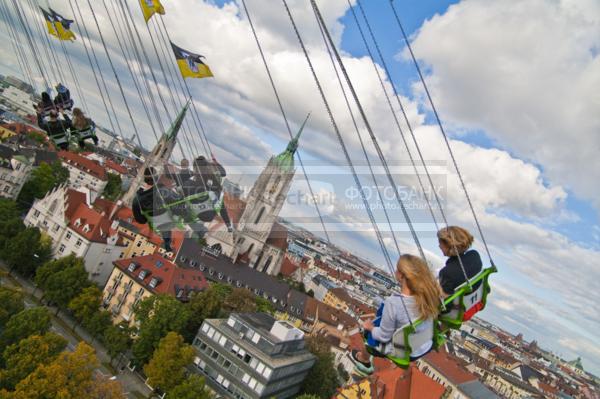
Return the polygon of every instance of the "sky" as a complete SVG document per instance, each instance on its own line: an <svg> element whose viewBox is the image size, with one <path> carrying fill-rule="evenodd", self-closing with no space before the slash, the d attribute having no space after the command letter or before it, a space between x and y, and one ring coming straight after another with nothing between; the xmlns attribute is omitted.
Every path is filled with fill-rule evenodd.
<svg viewBox="0 0 600 399"><path fill-rule="evenodd" d="M600 278L600 188L600 134L600 3L594 0L421 1L395 0L395 5L423 73L498 271L492 278L492 295L482 317L569 359L581 355L584 367L600 376L600 348L596 339L600 324L597 283ZM136 1L97 0L91 4L102 33L100 38L88 1L73 2L82 14L66 0L20 2L46 80L41 77L11 3L0 6L2 59L0 73L33 79L38 90L63 80L89 116L104 126L111 126L128 138L137 132L141 142L149 148L173 118L186 96L176 77L166 35L179 46L204 56L215 77L186 81L214 154L227 168L231 179L248 186L270 157L284 150L289 136L240 1L163 0L166 16L150 20L147 29ZM387 0L361 1L389 73L379 58L355 0L329 0L317 2L394 180L428 260L437 270L444 263L435 238L436 224L430 215L406 148L418 160L417 142L448 222L463 226L475 233L475 246L489 262L449 153ZM301 137L299 150L333 242L386 268L385 262L328 115L282 3L271 0L245 0L293 133L312 112ZM308 0L287 0L335 119L392 258L399 256L374 187L379 185L401 253L418 250L352 96L348 99L358 127L358 135ZM317 231L320 225L300 167L281 216ZM50 53L36 5L47 6L76 21L72 28L78 39L72 43L49 42L54 52ZM189 112L180 142L184 157L195 156L202 148L197 122ZM405 146L377 75L381 78L407 142ZM92 71L85 51L96 53L102 74ZM370 58L350 7L357 15L374 58ZM415 136L413 141L394 94L395 88ZM377 184L371 179L360 140L373 164ZM23 49L30 73L24 73L16 52ZM109 100L108 113L100 96L103 76ZM417 168L426 192L431 192L423 166ZM129 38L139 35L144 46L134 50ZM439 208L432 204L438 225L443 225ZM16 29L17 44L10 41L11 27ZM123 11L132 27L123 24Z"/></svg>

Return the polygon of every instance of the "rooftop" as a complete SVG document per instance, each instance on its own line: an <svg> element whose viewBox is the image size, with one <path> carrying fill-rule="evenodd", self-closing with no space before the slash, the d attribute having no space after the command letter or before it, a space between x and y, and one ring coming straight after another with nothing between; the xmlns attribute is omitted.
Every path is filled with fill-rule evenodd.
<svg viewBox="0 0 600 399"><path fill-rule="evenodd" d="M114 262L114 265L126 274L133 278L140 284L150 291L155 294L167 294L182 300L188 299L189 293L201 291L209 286L202 272L196 269L179 267L165 258L157 254L143 256L127 259L121 259Z"/></svg>
<svg viewBox="0 0 600 399"><path fill-rule="evenodd" d="M72 152L64 151L59 151L58 156L65 162L101 180L105 181L107 180L107 176L105 168L101 166L98 162L91 160L80 155Z"/></svg>
<svg viewBox="0 0 600 399"><path fill-rule="evenodd" d="M446 352L442 350L438 351L432 351L422 358L422 360L429 364L448 379L452 384L457 385L467 382L477 380L477 377L463 367Z"/></svg>

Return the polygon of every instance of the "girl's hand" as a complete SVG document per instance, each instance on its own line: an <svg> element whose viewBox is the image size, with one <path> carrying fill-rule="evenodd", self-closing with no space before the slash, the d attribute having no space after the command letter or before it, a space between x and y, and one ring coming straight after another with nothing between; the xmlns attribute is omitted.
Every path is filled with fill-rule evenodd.
<svg viewBox="0 0 600 399"><path fill-rule="evenodd" d="M375 326L373 324L373 320L368 320L363 323L363 328L368 331L372 331L373 330Z"/></svg>

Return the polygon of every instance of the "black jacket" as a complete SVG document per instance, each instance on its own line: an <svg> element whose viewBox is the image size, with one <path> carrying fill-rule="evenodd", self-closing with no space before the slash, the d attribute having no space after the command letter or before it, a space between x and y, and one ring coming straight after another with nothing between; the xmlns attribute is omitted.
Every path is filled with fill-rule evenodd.
<svg viewBox="0 0 600 399"><path fill-rule="evenodd" d="M42 116L38 114L38 126L42 129L46 131L48 135L52 137L57 136L61 136L66 134L67 130L71 128L71 120L64 114L64 120L49 121L47 122L44 121Z"/></svg>
<svg viewBox="0 0 600 399"><path fill-rule="evenodd" d="M457 287L466 282L465 277L457 256L452 256L447 259L445 267L440 270L439 275L439 281L444 292L448 295L452 295ZM482 269L482 261L478 252L474 250L470 250L460 255L464 268L468 278L471 279L477 275ZM473 286L474 290L478 288L481 282L479 282Z"/></svg>

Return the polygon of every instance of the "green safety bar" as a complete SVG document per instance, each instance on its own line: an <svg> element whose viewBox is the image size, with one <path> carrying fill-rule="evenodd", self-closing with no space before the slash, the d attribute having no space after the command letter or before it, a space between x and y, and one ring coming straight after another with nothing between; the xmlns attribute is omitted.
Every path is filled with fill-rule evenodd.
<svg viewBox="0 0 600 399"><path fill-rule="evenodd" d="M433 340L433 349L437 350L444 344L447 338L448 328L457 329L461 327L466 309L464 302L464 296L473 292L472 286L482 280L483 288L483 293L481 301L483 306L480 310L484 309L487 301L487 297L491 290L489 283L489 276L497 271L495 265L485 269L467 283L464 283L456 289L454 294L445 299L444 304L446 308L454 306L453 301L459 297L459 310L457 318L445 317L442 313L434 323ZM408 368L411 362L411 358L412 349L410 343L410 335L416 333L416 327L422 323L422 319L418 319L411 324L402 327L404 344L403 347L405 351L404 356L385 355L385 357L394 363L399 367L404 369ZM367 341L365 338L364 342L368 352L375 356L383 356L376 349L367 345Z"/></svg>
<svg viewBox="0 0 600 399"><path fill-rule="evenodd" d="M497 269L494 265L485 269L472 279L456 288L454 294L448 297L444 301L444 306L447 308L451 308L458 305L458 312L455 317L442 314L438 317L438 321L445 326L454 329L460 329L463 321L464 313L466 312L467 308L464 302L465 296L473 292L473 285L474 285L481 281L483 286L483 290L481 302L483 306L480 310L484 309L487 301L487 297L491 290L489 283L489 276L493 273L497 272ZM455 305L454 301L458 299L459 303Z"/></svg>

